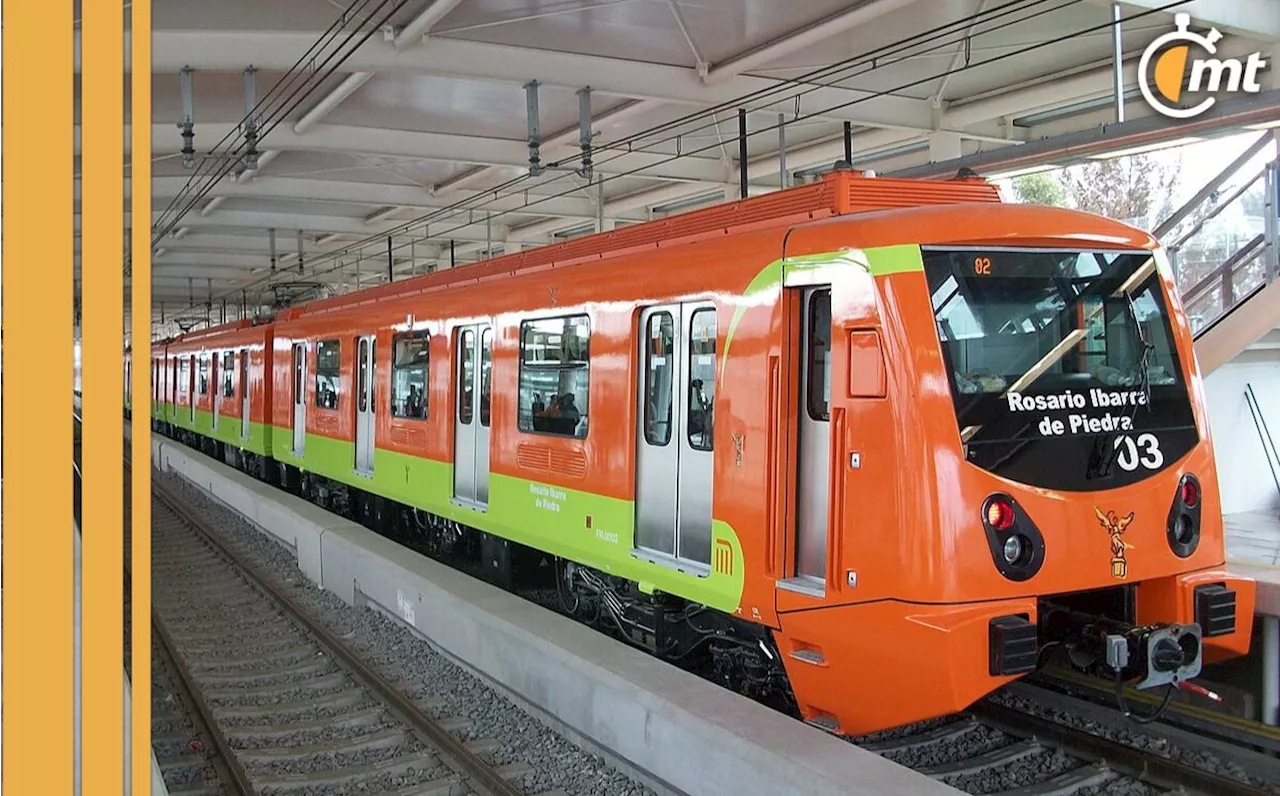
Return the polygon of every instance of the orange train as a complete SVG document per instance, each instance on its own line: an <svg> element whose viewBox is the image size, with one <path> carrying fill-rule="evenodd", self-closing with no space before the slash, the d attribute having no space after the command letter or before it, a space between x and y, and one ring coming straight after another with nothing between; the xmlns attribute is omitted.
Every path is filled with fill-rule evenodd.
<svg viewBox="0 0 1280 796"><path fill-rule="evenodd" d="M1219 494L1200 374L1166 256L1150 235L1114 221L1068 210L1005 204L992 184L968 174L941 181L883 179L840 168L817 183L284 309L268 322L243 321L161 342L154 349L154 427L257 475L511 589L540 589L565 612L837 733L860 734L953 712L1041 665L1054 648L1098 676L1150 688L1185 683L1207 663L1249 651L1255 584L1226 571Z"/></svg>

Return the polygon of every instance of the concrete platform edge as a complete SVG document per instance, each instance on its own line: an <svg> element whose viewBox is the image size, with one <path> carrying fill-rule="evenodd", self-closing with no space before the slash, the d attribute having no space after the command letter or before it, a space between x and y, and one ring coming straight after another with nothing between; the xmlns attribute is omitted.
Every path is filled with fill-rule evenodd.
<svg viewBox="0 0 1280 796"><path fill-rule="evenodd" d="M608 749L649 778L687 795L775 796L780 793L925 796L959 791L727 691L499 589L466 576L295 497L276 490L180 444L152 436L153 463L192 482L297 552L299 567L308 578L352 605L374 607L404 622L444 652L568 728L591 745Z"/></svg>

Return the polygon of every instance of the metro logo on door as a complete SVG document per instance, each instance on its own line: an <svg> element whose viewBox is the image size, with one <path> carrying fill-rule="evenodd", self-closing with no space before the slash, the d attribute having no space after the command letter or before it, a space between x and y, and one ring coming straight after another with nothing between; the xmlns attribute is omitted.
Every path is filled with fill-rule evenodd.
<svg viewBox="0 0 1280 796"><path fill-rule="evenodd" d="M716 539L714 546L714 559L713 568L716 573L729 576L733 575L733 549L729 542L723 539Z"/></svg>

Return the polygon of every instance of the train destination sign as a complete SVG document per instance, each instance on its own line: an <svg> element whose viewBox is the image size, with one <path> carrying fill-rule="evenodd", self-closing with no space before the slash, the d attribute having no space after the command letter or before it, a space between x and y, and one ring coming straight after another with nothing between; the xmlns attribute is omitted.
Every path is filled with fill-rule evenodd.
<svg viewBox="0 0 1280 796"><path fill-rule="evenodd" d="M1109 391L1097 388L1091 388L1085 392L1065 391L1061 393L1029 396L1012 390L1004 395L1010 412L1045 413L1036 425L1041 435L1048 436L1059 436L1067 434L1094 434L1133 430L1133 422L1130 409L1147 405L1147 394L1140 390ZM1068 412L1065 418L1054 418L1049 412ZM1104 410L1100 417L1095 410ZM1121 409L1112 413L1111 409Z"/></svg>

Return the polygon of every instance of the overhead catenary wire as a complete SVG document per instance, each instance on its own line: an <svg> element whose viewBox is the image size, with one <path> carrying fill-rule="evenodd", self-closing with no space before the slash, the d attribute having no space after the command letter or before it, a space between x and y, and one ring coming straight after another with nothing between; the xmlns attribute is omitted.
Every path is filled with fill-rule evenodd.
<svg viewBox="0 0 1280 796"><path fill-rule="evenodd" d="M1075 37L1107 30L1114 24L1109 20L1104 23L1083 28L978 61L971 61L954 69L950 68L857 98L805 113L796 114L787 124L793 124L830 115L831 113L940 79L948 74L976 69L1065 42ZM346 258L389 235L405 235L427 223L438 224L442 217L452 217L464 212L484 209L485 205L472 205L478 199L489 202L510 197L499 192L504 188L528 181L528 174L512 179L499 186L401 224L390 230L382 231L332 251L319 254L311 261L313 278L332 273L336 269L319 267L340 258ZM657 162L600 177L602 181L616 180L642 173L657 166L719 148L719 141L690 150L682 150ZM576 193L582 186L574 185L556 193L541 195L517 208L491 213L494 219L512 212L521 211ZM988 33L1077 4L1081 0L1068 0L1052 7L1013 21L1008 21L983 32ZM1131 22L1175 7L1179 2L1169 2L1159 6L1136 12L1125 20ZM631 153L627 150L595 162L597 172L605 172L607 163ZM432 238L442 238L471 224L469 220L436 232ZM539 188L571 177L570 173L562 173L540 182ZM776 133L776 124L748 133L748 137L765 133ZM972 15L945 27L963 27L972 24ZM924 52L956 44L956 39L936 43ZM1007 15L1011 7L1005 6L985 13ZM1041 5L1050 0L1034 0L1018 10ZM649 134L646 130L629 137L632 141ZM251 287L263 284L265 280L259 279L247 283ZM618 146L614 144L595 150L602 153ZM825 86L807 87L800 94L808 93ZM829 73L833 67L824 67L814 72ZM867 56L859 56L856 60L860 65L867 60ZM963 41L970 36L964 33L958 41ZM804 75L795 82L806 81ZM679 136L670 136L667 142Z"/></svg>
<svg viewBox="0 0 1280 796"><path fill-rule="evenodd" d="M260 145L267 135L334 73L344 62L400 10L410 0L355 0L342 14L243 118L239 124L222 137L210 153L201 158L201 168L207 163L215 163L211 174L198 191L191 188L200 176L199 168L162 214L160 219L152 228L152 247L156 246L205 195L240 162L241 151L249 142L243 135L246 122L261 116L263 120L257 127L257 140ZM359 26L349 33L336 50L322 60L318 54L366 6L373 3L377 5L369 14L370 24ZM234 149L219 155L216 150L229 140L241 140ZM339 57L346 45L358 37L358 41ZM301 78L303 84L290 87ZM291 93L279 98L286 90Z"/></svg>
<svg viewBox="0 0 1280 796"><path fill-rule="evenodd" d="M501 191L531 180L530 175L526 174L511 179L500 185L408 221L392 228L317 256L313 264L351 256L386 235L405 235L427 224L435 224L460 214L486 209L485 203L509 197L513 194L502 195ZM579 190L581 186L575 186L560 193L541 197L511 210L494 212L491 217L501 217L510 212L521 211L555 198L561 198ZM875 51L846 61L854 66L860 66L878 58L878 53L894 46L890 44ZM791 81L792 84L812 83L811 75L829 75L836 67L826 66ZM954 28L965 29L974 22L972 15L936 29ZM718 143L712 146L686 151L660 162L666 163L684 156L692 155L718 147ZM539 182L539 188L573 177L571 173L565 172ZM611 180L640 173L656 164L652 164L616 174L605 179ZM629 150L612 152L612 156L597 162L596 168L634 152ZM691 131L682 131L652 144L657 145L685 137L702 128ZM993 18L1010 14L1010 5L997 10L985 12L985 16ZM844 105L877 98L891 92L869 92L867 95ZM1022 10L1047 3L1052 0L1031 0L1014 10ZM789 123L802 122L824 114L820 112L799 115ZM798 96L830 86L820 84L810 86L790 96ZM690 114L687 118L694 119L715 114L716 108ZM432 237L441 237L473 223L469 220ZM623 138L622 142L638 140L649 135L648 130ZM1077 3L1082 0L1067 0L1043 13L1047 13ZM620 149L620 143L615 142L595 150L601 152ZM749 96L761 96L778 93L774 88L755 92ZM956 44L955 40L935 42L935 49ZM651 129L666 130L672 125L665 123ZM715 107L731 107L736 104L736 100ZM547 168L559 168L561 163L547 164ZM330 269L316 272L317 275L331 273ZM907 42L920 37L916 35L902 40ZM937 75L925 78L924 82L942 76ZM1028 17L1015 22L1025 22ZM1005 23L1004 27L1015 23Z"/></svg>

